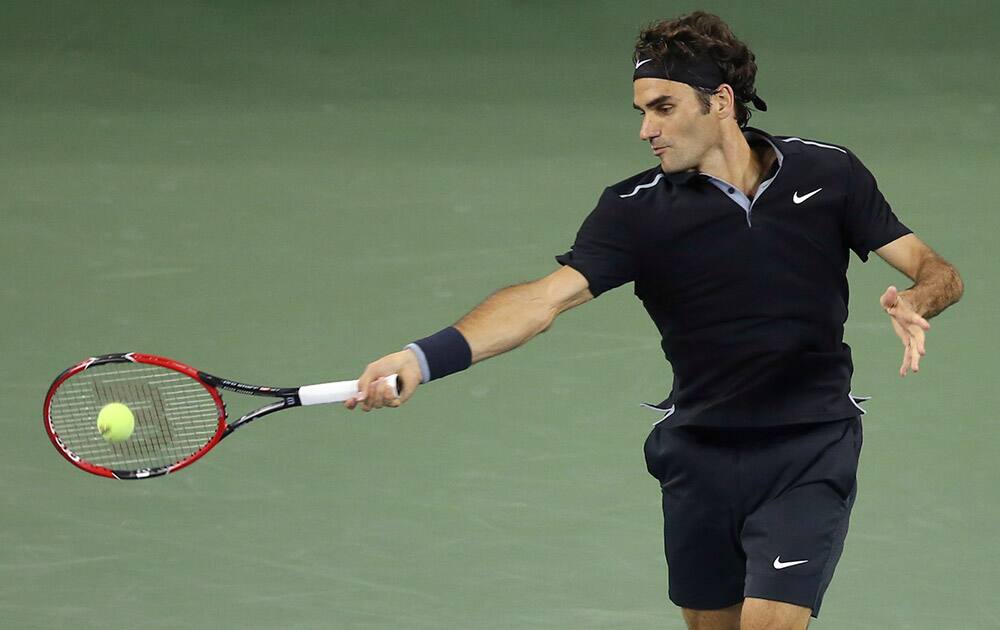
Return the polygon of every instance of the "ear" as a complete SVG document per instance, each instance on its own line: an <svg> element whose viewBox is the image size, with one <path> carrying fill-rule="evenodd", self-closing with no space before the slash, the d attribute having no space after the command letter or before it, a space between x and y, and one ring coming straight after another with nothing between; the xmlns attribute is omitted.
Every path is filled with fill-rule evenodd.
<svg viewBox="0 0 1000 630"><path fill-rule="evenodd" d="M729 84L723 83L719 87L715 94L713 94L713 107L712 111L720 120L730 118L736 118L735 103L735 97L733 89Z"/></svg>

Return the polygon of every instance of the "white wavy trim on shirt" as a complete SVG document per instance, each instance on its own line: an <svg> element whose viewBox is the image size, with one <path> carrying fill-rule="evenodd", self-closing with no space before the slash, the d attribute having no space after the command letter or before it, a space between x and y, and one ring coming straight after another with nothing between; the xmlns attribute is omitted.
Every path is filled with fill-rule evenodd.
<svg viewBox="0 0 1000 630"><path fill-rule="evenodd" d="M796 141L801 143L839 151L846 154L848 152L843 149L839 147L834 146L806 140L796 137L789 137L791 138L782 139L783 142L787 142Z"/></svg>
<svg viewBox="0 0 1000 630"><path fill-rule="evenodd" d="M650 188L656 185L663 177L663 173L660 173L650 182L646 184L637 185L631 193L620 195L620 198L625 198L630 197L635 195L642 189Z"/></svg>

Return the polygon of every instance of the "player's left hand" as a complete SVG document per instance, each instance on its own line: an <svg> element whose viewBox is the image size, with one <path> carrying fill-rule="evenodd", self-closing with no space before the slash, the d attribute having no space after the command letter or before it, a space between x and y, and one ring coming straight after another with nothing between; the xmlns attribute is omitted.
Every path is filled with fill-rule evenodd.
<svg viewBox="0 0 1000 630"><path fill-rule="evenodd" d="M904 352L902 364L900 368L900 376L904 377L909 369L918 373L920 358L926 354L925 343L925 334L930 328L930 323L918 313L907 299L907 291L899 292L895 286L889 286L880 299L880 304L889 316L895 333L901 340L904 346Z"/></svg>

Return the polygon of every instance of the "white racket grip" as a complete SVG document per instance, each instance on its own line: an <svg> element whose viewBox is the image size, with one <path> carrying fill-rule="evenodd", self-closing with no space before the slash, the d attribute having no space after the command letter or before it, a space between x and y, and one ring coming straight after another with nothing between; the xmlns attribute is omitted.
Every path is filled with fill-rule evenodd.
<svg viewBox="0 0 1000 630"><path fill-rule="evenodd" d="M302 406L343 402L358 393L358 380L352 380L310 385L299 387L298 394ZM394 391L398 396L397 375L393 374L383 379L389 381Z"/></svg>

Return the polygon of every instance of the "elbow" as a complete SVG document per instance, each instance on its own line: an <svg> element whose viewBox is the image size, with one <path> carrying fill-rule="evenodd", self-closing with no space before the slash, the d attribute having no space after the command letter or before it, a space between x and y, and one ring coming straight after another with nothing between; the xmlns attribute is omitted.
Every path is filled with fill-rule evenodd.
<svg viewBox="0 0 1000 630"><path fill-rule="evenodd" d="M955 286L954 294L954 298L953 303L957 303L961 299L964 294L965 288L964 282L961 277L958 273L956 269L953 268L954 288Z"/></svg>
<svg viewBox="0 0 1000 630"><path fill-rule="evenodd" d="M964 282L955 266L948 262L942 260L944 267L945 277L951 304L957 303L961 299L964 294L965 289Z"/></svg>

